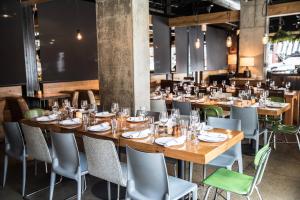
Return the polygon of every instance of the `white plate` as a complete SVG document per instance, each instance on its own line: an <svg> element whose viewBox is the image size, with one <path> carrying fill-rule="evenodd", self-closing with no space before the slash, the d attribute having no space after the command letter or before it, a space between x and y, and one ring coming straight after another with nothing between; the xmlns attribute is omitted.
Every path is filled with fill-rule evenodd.
<svg viewBox="0 0 300 200"><path fill-rule="evenodd" d="M81 119L79 118L73 118L75 119L70 119L64 120L59 122L60 125L68 126L77 125L81 124Z"/></svg>
<svg viewBox="0 0 300 200"><path fill-rule="evenodd" d="M57 120L57 115L56 115L52 114L54 115L44 116L38 117L37 116L36 121L43 122L48 122Z"/></svg>
<svg viewBox="0 0 300 200"><path fill-rule="evenodd" d="M270 103L266 105L267 107L274 108L280 108L284 107L284 105L280 103Z"/></svg>
<svg viewBox="0 0 300 200"><path fill-rule="evenodd" d="M140 131L131 131L122 133L122 137L132 139L140 139L148 137L149 133L150 135L150 130L148 129Z"/></svg>
<svg viewBox="0 0 300 200"><path fill-rule="evenodd" d="M102 124L104 123L100 124L88 127L89 132L90 131L97 132L102 132L107 131L111 129L111 126L110 126L106 124Z"/></svg>
<svg viewBox="0 0 300 200"><path fill-rule="evenodd" d="M155 143L163 146L168 142L169 142L175 139L175 137L162 137L155 139Z"/></svg>
<svg viewBox="0 0 300 200"><path fill-rule="evenodd" d="M202 141L209 142L223 142L227 140L228 138L229 137L225 134L221 133L217 133L209 132L210 133L205 133L198 135L198 139Z"/></svg>
<svg viewBox="0 0 300 200"><path fill-rule="evenodd" d="M99 112L101 113L97 113L96 112L95 117L102 117L103 118L112 117L116 114L113 113L105 112Z"/></svg>
<svg viewBox="0 0 300 200"><path fill-rule="evenodd" d="M126 121L131 122L136 122L134 123L139 122L144 122L148 120L148 119L146 116L145 118L139 117L130 117L126 119L128 120Z"/></svg>

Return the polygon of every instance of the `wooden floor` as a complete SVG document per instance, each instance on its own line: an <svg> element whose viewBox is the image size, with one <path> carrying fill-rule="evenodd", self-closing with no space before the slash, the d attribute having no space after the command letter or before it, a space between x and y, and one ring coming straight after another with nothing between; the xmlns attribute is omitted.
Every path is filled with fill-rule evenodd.
<svg viewBox="0 0 300 200"><path fill-rule="evenodd" d="M297 148L296 144L278 144L276 152L273 150L262 182L259 187L262 195L265 200L300 200L300 152ZM20 194L21 180L21 165L13 161L10 161L9 166L7 183L5 188L0 190L0 200L15 200L22 199ZM43 163L40 163L38 169L38 175L34 177L34 167L33 162L29 163L28 171L27 192L31 192L49 185L50 178L49 174L45 174ZM100 180L91 176L87 176L87 191L84 193L83 200L102 199L107 199L106 186L106 182ZM76 184L74 181L67 179L63 179L63 182L55 187L54 196L54 200L61 200L73 196L76 192ZM244 167L245 173L251 175L255 172L252 163L253 157L244 155ZM194 174L193 181L199 183L201 179L202 166L197 164L194 168ZM28 198L29 199L48 199L48 190L46 190ZM1 151L0 155L1 185L2 183L3 161L3 151ZM200 186L199 191L199 199L202 199L206 188ZM116 199L116 187L113 187L113 199ZM122 188L121 195L124 199L125 192L125 188ZM255 193L251 197L251 199L259 199ZM232 195L232 199L244 199L234 195ZM172 175L172 166L168 166ZM123 154L120 159L124 160L125 156ZM209 172L214 171L210 167ZM3 150L3 143L0 146ZM233 169L237 169L236 164Z"/></svg>

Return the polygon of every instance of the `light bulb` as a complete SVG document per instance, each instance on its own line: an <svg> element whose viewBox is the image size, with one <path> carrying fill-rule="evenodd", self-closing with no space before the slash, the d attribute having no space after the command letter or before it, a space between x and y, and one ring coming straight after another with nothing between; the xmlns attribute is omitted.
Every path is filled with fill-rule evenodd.
<svg viewBox="0 0 300 200"><path fill-rule="evenodd" d="M262 43L265 45L269 42L269 38L267 34L266 33L262 39Z"/></svg>
<svg viewBox="0 0 300 200"><path fill-rule="evenodd" d="M226 45L229 49L232 45L232 40L231 36L228 36L226 41Z"/></svg>
<svg viewBox="0 0 300 200"><path fill-rule="evenodd" d="M83 39L82 38L82 37L81 33L79 29L77 29L76 39L77 38L79 40Z"/></svg>
<svg viewBox="0 0 300 200"><path fill-rule="evenodd" d="M195 47L198 49L199 49L201 45L200 40L198 37L195 43Z"/></svg>

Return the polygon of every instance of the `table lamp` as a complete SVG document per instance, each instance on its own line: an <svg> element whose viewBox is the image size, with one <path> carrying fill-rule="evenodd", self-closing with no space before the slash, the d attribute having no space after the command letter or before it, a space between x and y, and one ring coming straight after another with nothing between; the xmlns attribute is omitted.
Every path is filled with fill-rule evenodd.
<svg viewBox="0 0 300 200"><path fill-rule="evenodd" d="M250 78L251 76L251 70L250 72L249 67L253 67L254 65L254 58L252 57L241 57L240 60L240 66L245 67L246 67L245 71L244 72L244 77L246 78Z"/></svg>

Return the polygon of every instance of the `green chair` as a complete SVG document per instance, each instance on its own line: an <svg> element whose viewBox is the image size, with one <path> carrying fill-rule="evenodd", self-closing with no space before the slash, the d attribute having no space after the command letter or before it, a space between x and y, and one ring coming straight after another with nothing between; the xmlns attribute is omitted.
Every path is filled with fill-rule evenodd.
<svg viewBox="0 0 300 200"><path fill-rule="evenodd" d="M27 119L31 119L37 117L43 116L45 111L44 110L39 108L34 108L36 109L31 109L25 112L24 114L24 118Z"/></svg>
<svg viewBox="0 0 300 200"><path fill-rule="evenodd" d="M265 121L268 124L274 125L277 124L281 124L282 120L282 115L278 116L280 117L274 116L266 116ZM283 97L271 96L270 99L272 102L285 103L285 99Z"/></svg>
<svg viewBox="0 0 300 200"><path fill-rule="evenodd" d="M205 195L205 200L207 200L209 192L210 192L211 188L216 188L216 196L218 191L218 189L237 194L245 197L250 200L250 196L253 192L254 188L257 192L260 200L262 200L262 198L257 187L260 183L262 179L265 169L271 150L268 143L263 148L259 150L255 157L254 162L255 167L256 171L255 176L250 176L240 173L223 168L217 170L203 181L204 184L209 186Z"/></svg>
<svg viewBox="0 0 300 200"><path fill-rule="evenodd" d="M218 106L210 105L211 106L206 106L203 108L204 116L205 121L207 121L208 117L215 117L222 118L224 116L224 112L222 108Z"/></svg>
<svg viewBox="0 0 300 200"><path fill-rule="evenodd" d="M299 139L300 133L300 127L294 126L292 125L276 124L272 127L272 131L270 137L270 139L273 135L273 141L274 149L276 149L276 135L280 134L287 135L295 135L297 142L299 150L300 150L300 143ZM286 138L286 142L284 143L290 143L292 142L288 142Z"/></svg>

